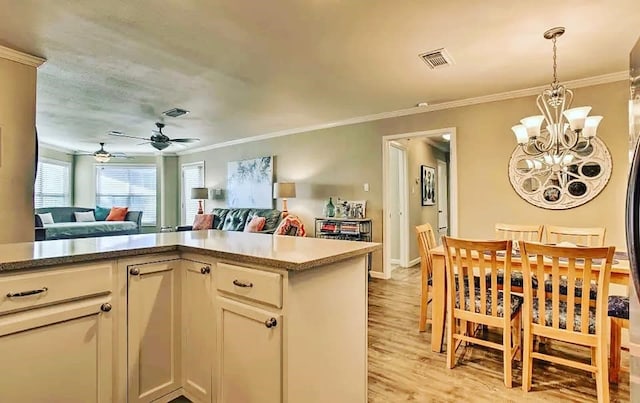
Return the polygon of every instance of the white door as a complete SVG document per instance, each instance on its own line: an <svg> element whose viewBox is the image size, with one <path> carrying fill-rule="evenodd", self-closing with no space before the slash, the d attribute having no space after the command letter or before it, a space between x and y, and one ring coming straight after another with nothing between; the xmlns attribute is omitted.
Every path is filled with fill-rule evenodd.
<svg viewBox="0 0 640 403"><path fill-rule="evenodd" d="M212 300L212 268L210 264L196 262L183 259L182 266L182 364L182 385L190 399L200 402L212 402L212 374L215 324Z"/></svg>
<svg viewBox="0 0 640 403"><path fill-rule="evenodd" d="M142 402L150 402L180 388L181 384L181 352L180 264L178 260L157 263L129 266L128 297L128 350L129 372L128 399L129 403Z"/></svg>
<svg viewBox="0 0 640 403"><path fill-rule="evenodd" d="M438 242L440 242L441 237L444 235L449 235L448 230L448 189L448 182L447 163L438 159L437 164L437 183L438 223Z"/></svg>
<svg viewBox="0 0 640 403"><path fill-rule="evenodd" d="M216 301L217 329L217 355L218 403L280 403L282 399L282 316L268 311L245 304L218 297Z"/></svg>
<svg viewBox="0 0 640 403"><path fill-rule="evenodd" d="M112 402L113 335L112 331L113 313L110 304L110 295L99 297L89 298L42 308L31 309L18 313L0 316L0 354L3 364L0 368L0 402L63 402L67 403Z"/></svg>

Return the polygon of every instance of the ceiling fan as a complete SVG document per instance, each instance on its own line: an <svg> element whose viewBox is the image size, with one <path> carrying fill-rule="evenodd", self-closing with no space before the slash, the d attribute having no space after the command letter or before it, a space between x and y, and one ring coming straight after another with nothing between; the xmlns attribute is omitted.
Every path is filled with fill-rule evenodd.
<svg viewBox="0 0 640 403"><path fill-rule="evenodd" d="M148 143L158 150L163 150L173 143L189 143L196 142L200 140L199 138L170 138L163 133L162 130L165 126L165 124L160 122L155 123L157 130L152 130L152 134L150 138L139 137L135 136L130 136L120 132L111 131L109 134L114 136L131 138L145 140L144 144Z"/></svg>
<svg viewBox="0 0 640 403"><path fill-rule="evenodd" d="M92 153L75 153L75 155L92 155L96 161L101 163L108 162L112 158L131 158L122 153L112 153L105 150L104 147L105 143L101 141L100 145L100 149Z"/></svg>

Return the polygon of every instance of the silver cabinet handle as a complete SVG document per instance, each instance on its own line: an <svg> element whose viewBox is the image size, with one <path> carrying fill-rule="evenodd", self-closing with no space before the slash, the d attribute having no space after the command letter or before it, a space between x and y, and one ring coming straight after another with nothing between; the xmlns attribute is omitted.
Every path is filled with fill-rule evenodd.
<svg viewBox="0 0 640 403"><path fill-rule="evenodd" d="M233 281L233 284L236 286L244 288L249 288L253 287L253 284L250 282L246 283L236 279L236 280Z"/></svg>
<svg viewBox="0 0 640 403"><path fill-rule="evenodd" d="M34 295L43 293L49 290L48 289L47 287L41 287L43 288L32 290L24 291L13 293L7 293L6 296L8 298L22 297Z"/></svg>
<svg viewBox="0 0 640 403"><path fill-rule="evenodd" d="M204 266L200 268L200 270L201 274L205 275L210 273L211 271L210 267L208 266Z"/></svg>
<svg viewBox="0 0 640 403"><path fill-rule="evenodd" d="M139 275L140 271L138 268L133 268L131 269L130 269L129 273L132 275Z"/></svg>
<svg viewBox="0 0 640 403"><path fill-rule="evenodd" d="M272 318L274 317L268 319L264 322L266 327L269 328L275 327L277 326L277 322L276 318Z"/></svg>
<svg viewBox="0 0 640 403"><path fill-rule="evenodd" d="M113 306L109 303L103 303L100 308L102 312L107 312L111 311L112 307Z"/></svg>

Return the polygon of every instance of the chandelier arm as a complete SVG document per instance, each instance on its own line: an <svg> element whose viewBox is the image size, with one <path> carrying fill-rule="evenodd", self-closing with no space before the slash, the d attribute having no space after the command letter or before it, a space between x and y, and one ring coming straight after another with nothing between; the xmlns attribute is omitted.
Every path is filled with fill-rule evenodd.
<svg viewBox="0 0 640 403"><path fill-rule="evenodd" d="M575 145L570 149L573 150L575 152L579 152L584 151L589 148L589 147L591 144L591 139L589 138L585 138L585 146L577 148L574 147L577 147L580 143L580 141L577 141Z"/></svg>

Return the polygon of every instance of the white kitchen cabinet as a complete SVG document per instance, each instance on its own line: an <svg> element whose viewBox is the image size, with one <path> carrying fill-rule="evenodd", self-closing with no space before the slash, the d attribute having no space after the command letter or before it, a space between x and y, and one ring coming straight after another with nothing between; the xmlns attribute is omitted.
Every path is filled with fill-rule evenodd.
<svg viewBox="0 0 640 403"><path fill-rule="evenodd" d="M0 356L3 363L0 367L0 402L47 402L83 403L94 402L109 403L113 401L112 394L113 344L111 295L84 298L75 301L21 311L0 316ZM36 300L41 293L15 297L6 299Z"/></svg>
<svg viewBox="0 0 640 403"><path fill-rule="evenodd" d="M181 388L181 367L181 260L170 260L161 262L128 266L128 318L127 322L128 334L128 402L151 402Z"/></svg>
<svg viewBox="0 0 640 403"><path fill-rule="evenodd" d="M212 281L212 264L204 263L183 259L182 264L182 365L182 384L186 396L193 401L200 402L212 402L212 377L215 319L213 310Z"/></svg>
<svg viewBox="0 0 640 403"><path fill-rule="evenodd" d="M217 297L216 302L217 328L216 357L217 403L278 403L282 401L282 350L282 315L243 303L230 300L223 297Z"/></svg>

